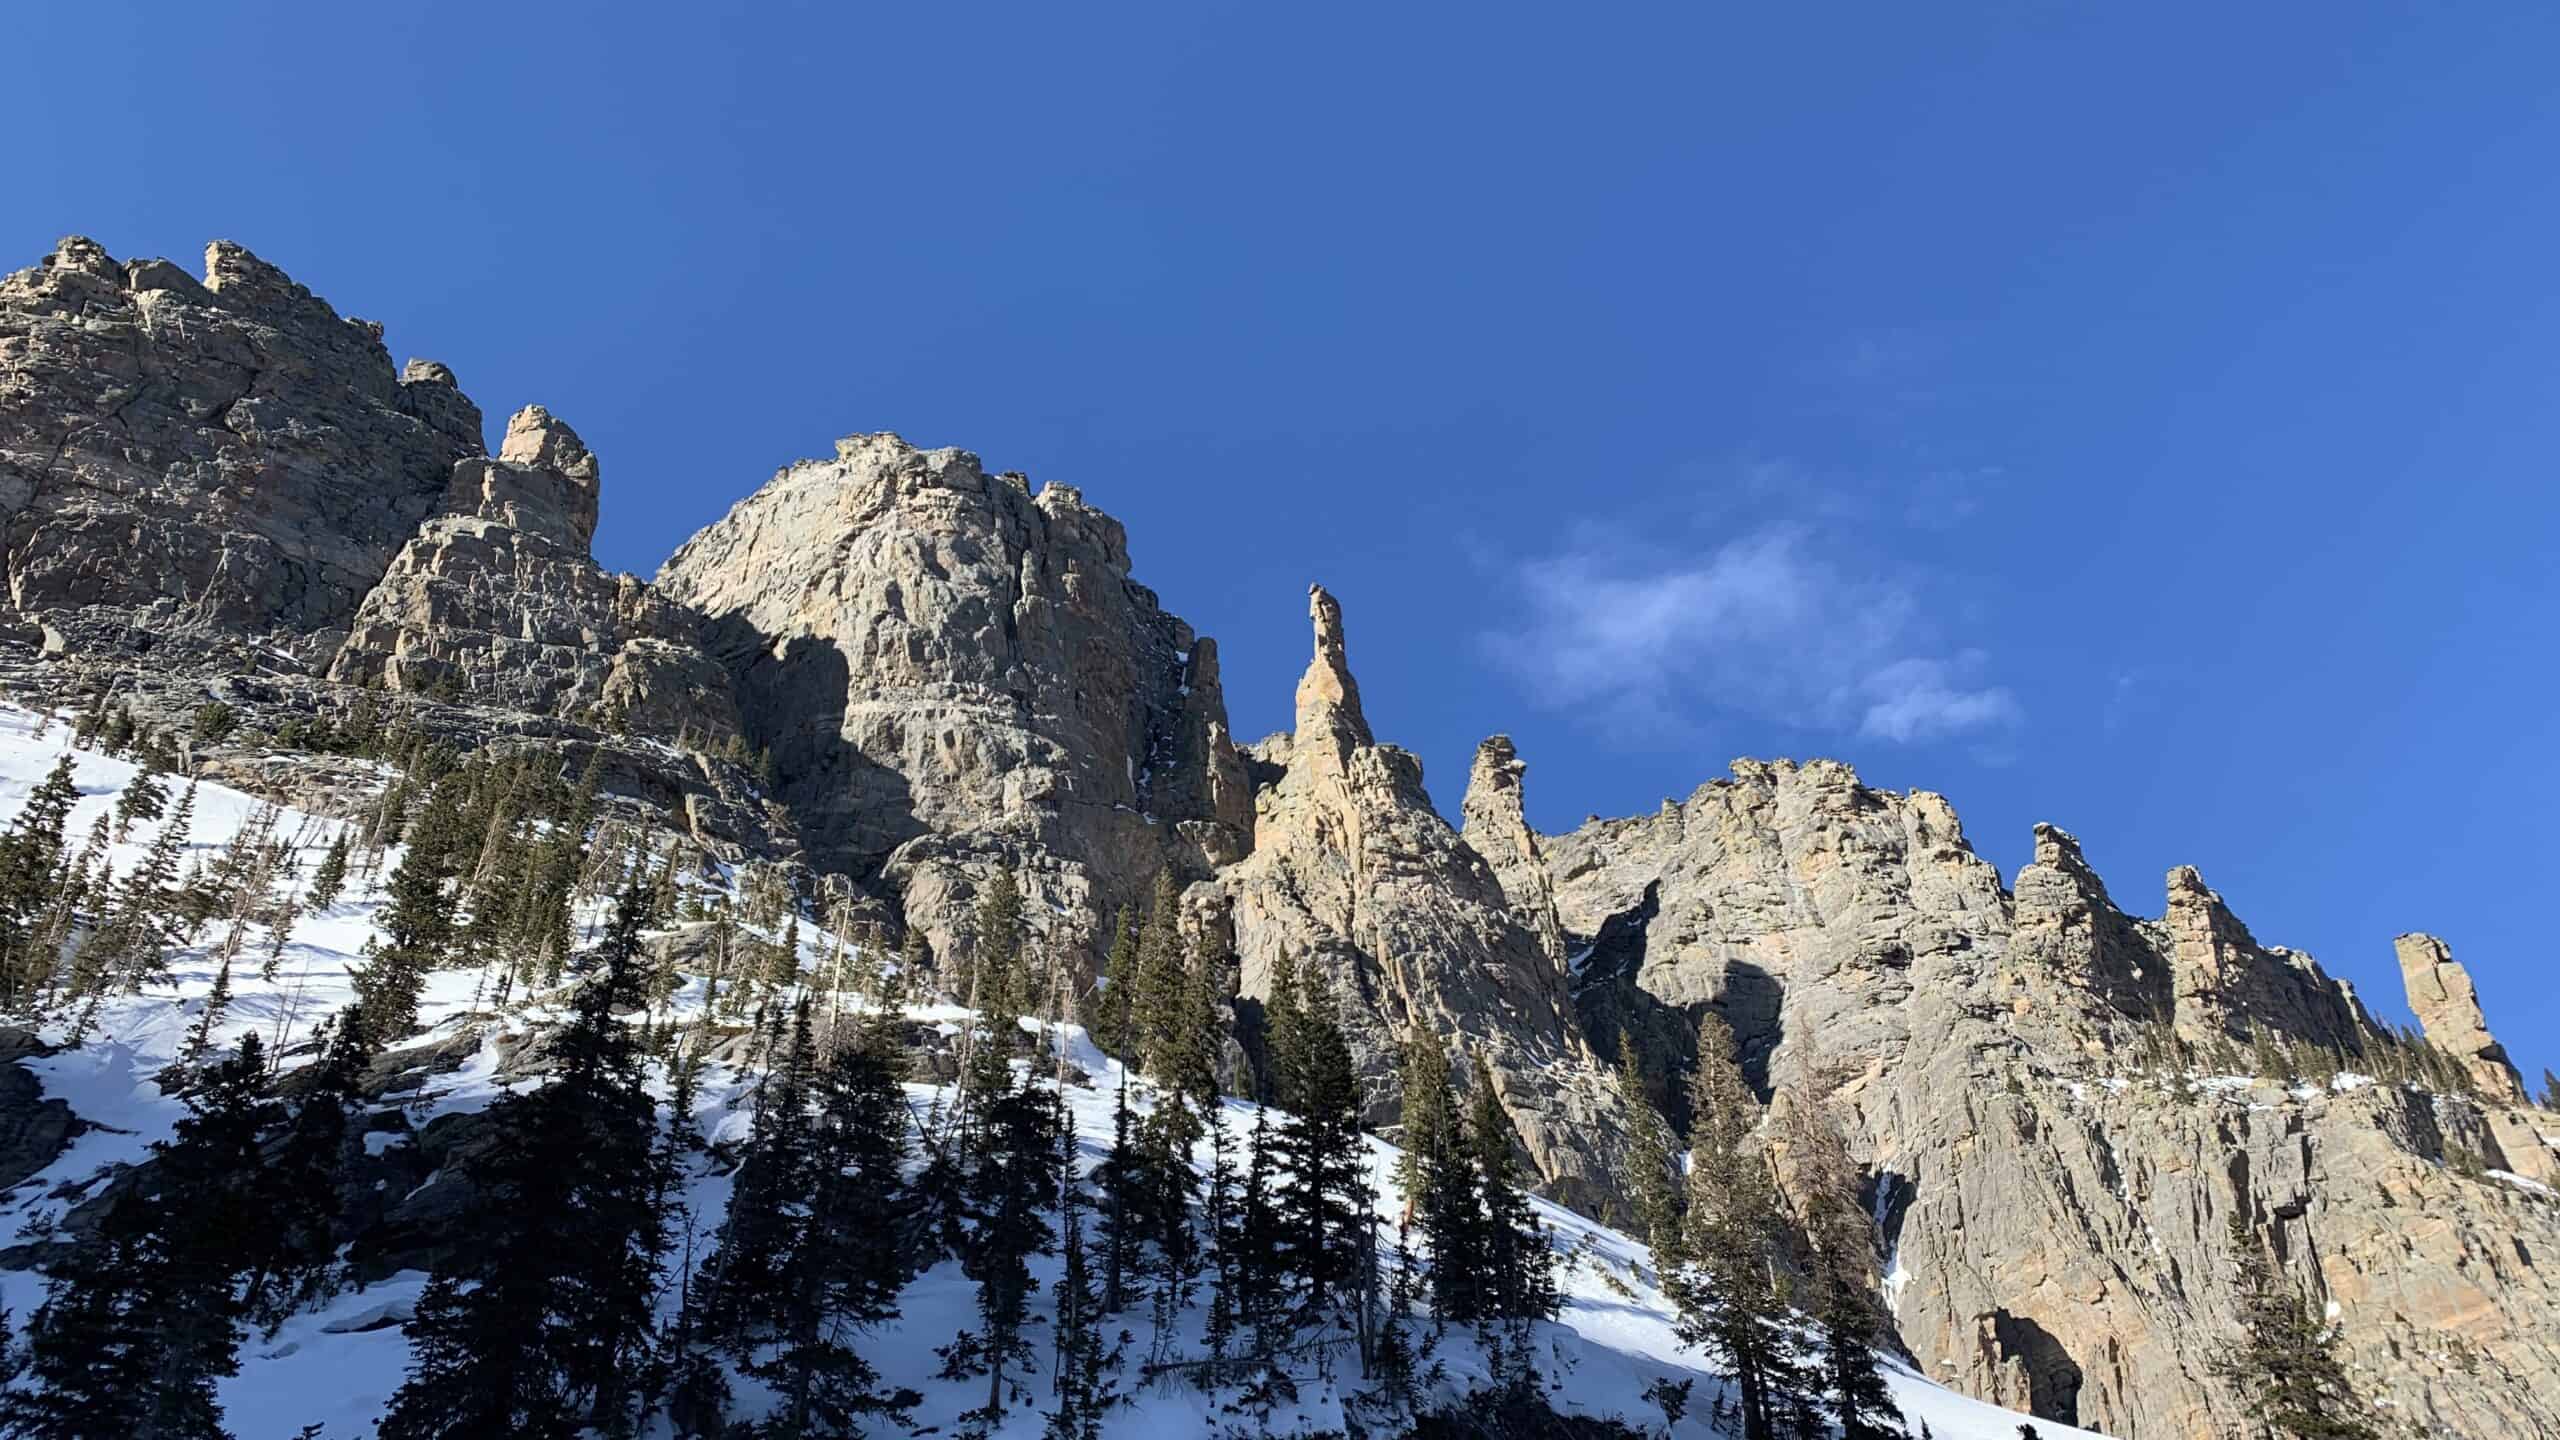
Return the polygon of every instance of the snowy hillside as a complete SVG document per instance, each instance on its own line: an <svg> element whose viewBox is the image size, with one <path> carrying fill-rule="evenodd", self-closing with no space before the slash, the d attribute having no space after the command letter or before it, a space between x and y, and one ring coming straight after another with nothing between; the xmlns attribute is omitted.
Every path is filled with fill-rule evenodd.
<svg viewBox="0 0 2560 1440"><path fill-rule="evenodd" d="M93 1193L114 1168L141 1159L184 1111L153 1082L185 1046L214 982L212 959L202 947L178 954L171 983L105 1001L84 1044L20 1062L50 1097L66 1101L86 1127L55 1162L0 1200L0 1245L25 1242ZM1555 1410L1616 1418L1660 1434L1661 1416L1644 1392L1659 1379L1697 1379L1688 1417L1675 1433L1703 1437L1716 1380L1677 1339L1642 1243L1543 1203L1538 1209L1562 1258L1563 1313L1537 1333ZM243 1440L287 1440L315 1423L332 1440L368 1437L409 1362L402 1328L428 1277L407 1272L342 1294L244 1346L240 1373L219 1387L227 1427ZM294 926L269 976L254 962L239 966L214 1040L224 1047L252 1029L283 1051L352 999L349 970L359 966L385 899L377 876ZM915 1424L948 1432L984 1385L935 1381L935 1348L972 1323L973 1287L948 1260L913 1281L901 1299L902 1317L861 1344L888 1381L923 1393ZM433 974L420 1011L421 1026L438 1037L479 1037L476 1057L401 1102L412 1123L486 1105L500 1090L498 1040L553 1016L545 1002L497 1014L480 1007L480 971ZM1075 1027L1057 1027L1046 1038L1081 1079L1066 1094L1085 1164L1095 1164L1109 1147L1122 1069ZM2016 1440L2023 1417L1958 1395L1895 1364L1889 1383L1912 1429L1955 1440ZM13 814L69 743L66 726L0 707L0 821ZM1109 1427L1128 1436L1205 1434L1237 1423L1188 1385L1165 1383L1139 1388ZM730 1186L706 1156L693 1159L665 1303L673 1312L677 1264L707 1252ZM208 783L196 793L191 851L215 855L260 810L259 800ZM749 1076L715 1069L689 1120L710 1141L743 1137ZM136 766L83 750L76 755L80 800L68 830L82 835L137 772ZM1274 1417L1276 1432L1337 1428L1343 1420L1338 1389L1320 1380L1305 1384L1297 1410ZM1453 1329L1440 1344L1451 1396L1465 1393L1486 1371L1465 1332ZM43 1301L43 1279L28 1271L0 1272L0 1295L18 1326ZM300 837L306 874L340 823L284 812L275 833ZM1392 1198L1397 1151L1371 1139L1368 1156L1375 1193ZM118 869L132 864L152 837L145 824L115 850ZM803 918L803 955L812 961L836 943ZM1038 1436L1040 1414L1017 1410L1001 1434ZM1196 1354L1198 1315L1187 1315L1172 1349ZM963 1015L949 1006L910 1009L915 1020L947 1024ZM1252 1129L1255 1106L1227 1102L1233 1133ZM909 1085L908 1101L920 1114L937 1102L936 1089ZM1137 1354L1152 1340L1143 1315L1127 1316ZM701 1007L698 981L679 990L674 1008ZM2056 1439L2089 1433L2040 1423L2037 1432ZM1056 1276L1053 1258L1035 1263L1044 1288ZM55 1021L43 1039L61 1045L68 1026Z"/></svg>

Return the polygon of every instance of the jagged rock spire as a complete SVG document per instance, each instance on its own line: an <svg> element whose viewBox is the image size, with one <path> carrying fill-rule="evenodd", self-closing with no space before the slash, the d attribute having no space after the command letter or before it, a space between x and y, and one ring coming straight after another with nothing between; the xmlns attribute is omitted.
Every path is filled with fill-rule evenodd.
<svg viewBox="0 0 2560 1440"><path fill-rule="evenodd" d="M2500 1103L2521 1104L2526 1095L2518 1072L2488 1028L2474 983L2464 967L2454 960L2446 943L2432 935L2414 932L2396 936L2395 945L2409 1004L2429 1041L2466 1063L2483 1094Z"/></svg>
<svg viewBox="0 0 2560 1440"><path fill-rule="evenodd" d="M1564 941L1538 838L1526 822L1522 781L1527 769L1509 736L1497 734L1479 743L1462 805L1462 837L1492 869L1517 920L1536 938L1560 974L1564 958Z"/></svg>
<svg viewBox="0 0 2560 1440"><path fill-rule="evenodd" d="M512 415L497 460L473 459L459 464L446 504L452 513L475 514L584 553L590 548L599 513L600 464L574 430L540 405L529 405Z"/></svg>
<svg viewBox="0 0 2560 1440"><path fill-rule="evenodd" d="M1309 608L1314 634L1314 653L1296 691L1295 724L1301 744L1314 735L1332 735L1352 746L1365 746L1374 743L1362 709L1358 688L1348 666L1342 613L1339 603L1321 584L1310 585Z"/></svg>

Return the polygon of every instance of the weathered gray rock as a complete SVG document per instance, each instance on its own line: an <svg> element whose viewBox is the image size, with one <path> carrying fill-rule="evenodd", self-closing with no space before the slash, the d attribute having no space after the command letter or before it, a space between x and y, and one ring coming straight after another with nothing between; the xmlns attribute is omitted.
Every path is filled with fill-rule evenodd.
<svg viewBox="0 0 2560 1440"><path fill-rule="evenodd" d="M363 602L329 670L332 680L402 691L462 697L527 712L578 717L632 732L713 745L739 733L726 672L702 648L700 618L633 576L608 574L591 559L590 544L598 516L599 464L573 430L536 405L513 416L498 458L474 457L457 462L445 498L445 513L425 522Z"/></svg>
<svg viewBox="0 0 2560 1440"><path fill-rule="evenodd" d="M2349 993L2328 978L2310 958L2288 950L2261 948L2192 866L2180 866L2168 873L2165 919L2178 1034L2192 1045L2204 1046L2263 1030L2339 1052L2356 1053L2370 1027Z"/></svg>
<svg viewBox="0 0 2560 1440"><path fill-rule="evenodd" d="M2395 949L2410 1006L2428 1040L2464 1062L2483 1096L2495 1104L2520 1105L2526 1098L2522 1080L2505 1051L2490 1032L2473 981L2440 938L2422 933L2407 933L2395 938Z"/></svg>
<svg viewBox="0 0 2560 1440"><path fill-rule="evenodd" d="M1997 871L1970 852L1951 807L1934 793L1897 795L1869 790L1838 762L1737 762L1733 774L1649 815L1604 821L1542 840L1564 929L1574 945L1602 936L1615 920L1627 939L1612 949L1634 964L1634 984L1655 1001L1685 1012L1711 1007L1732 1027L1748 1076L1758 1085L1801 1051L1825 1064L1878 1068L1898 1058L1909 1035L1913 997L1924 989L1955 1004L1986 1004L2012 919Z"/></svg>
<svg viewBox="0 0 2560 1440"><path fill-rule="evenodd" d="M61 1097L45 1095L41 1081L17 1061L47 1051L33 1031L18 1027L0 1027L0 1192L9 1191L51 1165L86 1126Z"/></svg>
<svg viewBox="0 0 2560 1440"><path fill-rule="evenodd" d="M1250 797L1219 699L1215 652L1132 578L1125 530L1070 487L1051 483L1034 496L1021 475L990 475L965 451L917 449L891 434L843 439L834 458L793 464L678 551L658 576L661 590L707 615L758 744L771 747L786 798L824 863L901 897L906 917L942 955L968 943L972 906L996 866L1013 871L1038 912L1056 914L1068 952L1091 961L1110 914L1142 900L1161 866L1194 876L1250 847Z"/></svg>
<svg viewBox="0 0 2560 1440"><path fill-rule="evenodd" d="M1586 1208L1613 1212L1620 1205L1614 1163L1625 1142L1623 1102L1601 1072L1564 997L1554 951L1520 921L1493 868L1431 808L1416 757L1372 738L1347 661L1340 608L1319 586L1309 596L1316 651L1298 687L1295 730L1254 747L1254 760L1278 776L1257 792L1253 853L1221 871L1208 887L1230 905L1245 997L1267 998L1275 967L1285 953L1311 981L1329 987L1341 1011L1373 1124L1392 1125L1401 1117L1398 1066L1403 1039L1417 1020L1467 1061L1483 1060L1548 1194Z"/></svg>
<svg viewBox="0 0 2560 1440"><path fill-rule="evenodd" d="M395 374L376 325L344 318L274 267L228 241L208 246L202 280L163 260L120 265L92 240L68 237L41 264L0 281L0 562L6 566L10 605L91 650L248 635L314 663L325 662L329 632L345 626L394 553L438 505L456 459L481 452L480 416L440 365Z"/></svg>
<svg viewBox="0 0 2560 1440"><path fill-rule="evenodd" d="M2007 894L1937 796L1870 791L1837 764L1745 764L1681 804L1540 839L1569 945L1591 947L1576 998L1623 1007L1628 995L1680 1017L1711 1007L1735 1025L1751 1078L1786 1087L1822 1075L1872 1180L1893 1259L1885 1287L1901 1338L1932 1376L2045 1417L2139 1438L2223 1433L2248 1404L2212 1377L2210 1358L2232 1338L2236 1305L2223 1226L2235 1207L2278 1244L2289 1274L2317 1300L2336 1302L2344 1350L2366 1395L2432 1434L2560 1434L2546 1380L2560 1371L2552 1340L2560 1295L2535 1262L2560 1236L2560 1212L2547 1194L2485 1173L2497 1165L2536 1180L2551 1157L2529 1115L2358 1079L2288 1090L2274 1080L2197 1082L2160 1066L2171 1029L2209 1064L2251 1053L2245 1036L2353 1059L2388 1041L2307 957L2260 945L2190 869L2172 873L2162 920L2126 916L2065 832L2039 826L2035 858Z"/></svg>

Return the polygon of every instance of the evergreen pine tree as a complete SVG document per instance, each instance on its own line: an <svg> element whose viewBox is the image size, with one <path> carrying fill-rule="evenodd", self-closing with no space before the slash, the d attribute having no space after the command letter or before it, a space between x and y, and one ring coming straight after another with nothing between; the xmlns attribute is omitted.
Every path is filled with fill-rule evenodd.
<svg viewBox="0 0 2560 1440"><path fill-rule="evenodd" d="M1138 983L1138 929L1131 915L1124 908L1115 927L1113 942L1106 956L1099 995L1089 1013L1088 1030L1098 1048L1132 1066L1138 1058L1132 1051L1133 993Z"/></svg>
<svg viewBox="0 0 2560 1440"><path fill-rule="evenodd" d="M664 1242L654 1105L644 1088L634 1040L614 1014L634 994L645 896L636 890L623 893L602 948L601 967L575 995L570 1019L555 1040L556 1076L538 1091L504 1096L489 1111L495 1143L471 1165L476 1201L469 1231L478 1242L437 1270L406 1329L413 1347L410 1371L379 1428L382 1440L453 1440L498 1434L566 1439L591 1426L618 1433L628 1424L631 1364L648 1334Z"/></svg>
<svg viewBox="0 0 2560 1440"><path fill-rule="evenodd" d="M1677 1333L1735 1379L1743 1440L1772 1440L1788 1415L1787 1398L1799 1390L1781 1330L1787 1307L1775 1274L1784 1243L1775 1188L1766 1159L1753 1138L1759 1107L1743 1083L1729 1031L1719 1017L1708 1013L1700 1021L1697 1067L1692 1076L1692 1160L1681 1263L1667 1278L1666 1288L1678 1309Z"/></svg>
<svg viewBox="0 0 2560 1440"><path fill-rule="evenodd" d="M1263 1011L1264 1053L1264 1101L1285 1110L1296 1109L1307 1044L1301 977L1295 959L1284 948L1274 961Z"/></svg>
<svg viewBox="0 0 2560 1440"><path fill-rule="evenodd" d="M1630 1142L1625 1161L1624 1188L1633 1200L1636 1216L1660 1270L1674 1264L1680 1247L1682 1192L1675 1162L1675 1135L1650 1097L1635 1047L1629 1038L1621 1037L1618 1084L1630 1116Z"/></svg>
<svg viewBox="0 0 2560 1440"><path fill-rule="evenodd" d="M1445 1323L1471 1324L1490 1316L1492 1303L1480 1258L1489 1246L1476 1154L1456 1116L1446 1111L1436 1120L1426 1110L1423 1120L1428 1129L1407 1139L1418 1146L1416 1194L1410 1206L1414 1224L1429 1248L1428 1291L1434 1317Z"/></svg>
<svg viewBox="0 0 2560 1440"><path fill-rule="evenodd" d="M1271 1134L1271 1107L1259 1107L1248 1138L1246 1168L1236 1204L1234 1274L1238 1302L1235 1321L1253 1336L1253 1352L1267 1362L1287 1342L1287 1313L1281 1302L1289 1290L1285 1240L1276 1199L1274 1173L1278 1150Z"/></svg>
<svg viewBox="0 0 2560 1440"><path fill-rule="evenodd" d="M1823 1081L1818 1078L1788 1091L1784 1134L1794 1174L1792 1189L1806 1243L1815 1314L1824 1331L1819 1380L1844 1440L1887 1440L1902 1433L1901 1416L1883 1376L1873 1345L1885 1327L1885 1318L1870 1298L1869 1281L1877 1255L1874 1219L1860 1200L1863 1184Z"/></svg>
<svg viewBox="0 0 2560 1440"><path fill-rule="evenodd" d="M715 1251L698 1292L702 1311L697 1327L708 1342L742 1353L771 1337L780 1322L776 1308L787 1293L799 1228L798 1208L815 1187L810 1103L816 1060L809 1001L803 999L794 1009L787 1044L771 1048L769 1068L755 1089L755 1109Z"/></svg>
<svg viewBox="0 0 2560 1440"><path fill-rule="evenodd" d="M957 1379L983 1374L989 1381L986 1402L963 1416L963 1434L985 1437L1001 1427L1008 1408L1028 1398L1020 1379L1034 1358L1024 1333L1034 1281L1029 1261L1057 1240L1044 1215L1057 1190L1056 1105L1026 1070L1019 1084L1006 1086L987 1103L981 1121L981 1146L967 1192L976 1221L963 1252L963 1269L978 1288L978 1327L943 1347L944 1378Z"/></svg>
<svg viewBox="0 0 2560 1440"><path fill-rule="evenodd" d="M1400 1079L1401 1103L1400 1148L1397 1176L1408 1219L1417 1213L1433 1166L1456 1149L1456 1123L1450 1104L1451 1081L1447 1053L1417 1014L1410 1025L1403 1049Z"/></svg>
<svg viewBox="0 0 2560 1440"><path fill-rule="evenodd" d="M356 1001L348 1021L350 1037L376 1053L409 1033L416 1026L417 1006L428 972L445 962L456 933L454 884L460 876L469 835L463 813L464 785L452 779L437 785L408 833L408 850L391 876L381 926L384 937L355 981Z"/></svg>
<svg viewBox="0 0 2560 1440"><path fill-rule="evenodd" d="M30 1328L30 1386L0 1398L0 1433L38 1440L225 1440L214 1383L235 1372L246 1309L237 1283L261 1249L266 1207L257 1139L276 1114L264 1097L265 1061L253 1035L233 1058L211 1071L170 1140L155 1146L155 1159L112 1204L94 1236L57 1267Z"/></svg>
<svg viewBox="0 0 2560 1440"><path fill-rule="evenodd" d="M348 829L340 826L313 876L307 896L307 903L314 912L325 911L335 904L344 887L348 864Z"/></svg>
<svg viewBox="0 0 2560 1440"><path fill-rule="evenodd" d="M1074 1163L1075 1135L1062 1115L1057 1126L1061 1146L1059 1206L1061 1273L1053 1285L1055 1323L1053 1376L1054 1407L1047 1413L1046 1440L1101 1440L1101 1419L1119 1400L1113 1375L1119 1359L1117 1347L1106 1347L1103 1334L1109 1315L1093 1274L1085 1242L1085 1216L1091 1205Z"/></svg>
<svg viewBox="0 0 2560 1440"><path fill-rule="evenodd" d="M2228 1243L2237 1273L2235 1287L2241 1299L2241 1338L2213 1360L2213 1372L2247 1399L2254 1436L2267 1440L2378 1440L2370 1409L2359 1400L2336 1354L2336 1336L2280 1275L2269 1253L2239 1212L2228 1221Z"/></svg>
<svg viewBox="0 0 2560 1440"><path fill-rule="evenodd" d="M1516 1134L1494 1088L1491 1072L1479 1056L1475 1067L1466 1140L1476 1170L1475 1187L1480 1214L1482 1318L1508 1320L1552 1318L1559 1306L1554 1253L1524 1194L1517 1187Z"/></svg>
<svg viewBox="0 0 2560 1440"><path fill-rule="evenodd" d="M59 955L46 947L43 920L63 881L65 826L78 796L72 754L65 750L28 797L0 840L0 1008L12 1007L31 996L51 973Z"/></svg>
<svg viewBox="0 0 2560 1440"><path fill-rule="evenodd" d="M1358 1295L1365 1254L1361 1234L1371 1210L1364 1137L1359 1126L1359 1090L1351 1056L1328 989L1311 984L1302 998L1305 1016L1293 1083L1297 1108L1282 1120L1278 1144L1288 1175L1275 1200L1284 1261L1296 1299L1299 1324L1332 1325L1344 1319Z"/></svg>
<svg viewBox="0 0 2560 1440"><path fill-rule="evenodd" d="M1142 1070L1160 1082L1168 1081L1170 1068L1179 1062L1176 1052L1186 1039L1179 1033L1188 1017L1185 1001L1188 979L1179 928L1179 898L1171 870L1159 870L1154 883L1152 903L1140 933L1137 957L1137 984L1132 997L1132 1022Z"/></svg>
<svg viewBox="0 0 2560 1440"><path fill-rule="evenodd" d="M246 1298L253 1320L262 1325L276 1325L300 1305L326 1291L337 1257L340 1211L338 1177L346 1170L350 1151L361 1142L349 1120L359 1104L356 1090L364 1059L342 1030L332 1031L325 1022L315 1037L322 1055L283 1129L283 1142L265 1157L271 1206L265 1219L271 1241L248 1279Z"/></svg>
<svg viewBox="0 0 2560 1440"><path fill-rule="evenodd" d="M129 837L136 823L158 821L164 813L168 800L167 772L155 762L147 762L142 770L120 790L113 807L116 841L121 844Z"/></svg>
<svg viewBox="0 0 2560 1440"><path fill-rule="evenodd" d="M1223 1106L1213 1107L1208 1118L1211 1164L1206 1183L1206 1229L1209 1237L1211 1286L1203 1339L1209 1354L1200 1376L1201 1387L1214 1392L1226 1385L1228 1367L1237 1347L1241 1314L1240 1231L1237 1201L1241 1179L1236 1167L1234 1139Z"/></svg>
<svg viewBox="0 0 2560 1440"><path fill-rule="evenodd" d="M967 980L974 1007L980 1010L1000 1052L1010 1054L1020 1034L1018 1020L1031 1010L1023 948L1023 906L1019 889L1010 871L998 869L977 907Z"/></svg>
<svg viewBox="0 0 2560 1440"><path fill-rule="evenodd" d="M1127 1074L1124 1067L1117 1090L1112 1145L1093 1176L1098 1190L1099 1234L1102 1274L1101 1303L1105 1314L1117 1314L1127 1306L1132 1286L1143 1283L1139 1268L1157 1187L1135 1135Z"/></svg>
<svg viewBox="0 0 2560 1440"><path fill-rule="evenodd" d="M921 1396L910 1390L884 1391L877 1370L852 1346L855 1335L895 1317L906 1270L893 1233L877 1219L895 1213L902 1201L900 1170L906 1154L907 1113L902 1092L884 1054L867 1047L847 1045L833 1053L818 1076L816 1116L808 1138L807 1186L791 1216L778 1294L772 1309L774 1354L751 1369L780 1397L780 1406L758 1433L762 1440L806 1440L855 1434L860 1421L875 1416L900 1425Z"/></svg>

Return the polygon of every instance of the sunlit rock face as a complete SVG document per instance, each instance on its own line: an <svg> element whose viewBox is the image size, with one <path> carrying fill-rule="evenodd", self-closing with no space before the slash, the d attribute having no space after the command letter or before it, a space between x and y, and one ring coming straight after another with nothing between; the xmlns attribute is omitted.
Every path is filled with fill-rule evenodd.
<svg viewBox="0 0 2560 1440"><path fill-rule="evenodd" d="M208 245L201 276L162 259L119 263L95 242L71 236L38 265L0 279L0 546L11 607L52 627L57 645L96 650L255 638L309 663L325 663L340 632L416 527L439 508L457 460L482 452L481 416L443 366L420 362L396 372L376 325L346 317L238 244Z"/></svg>

